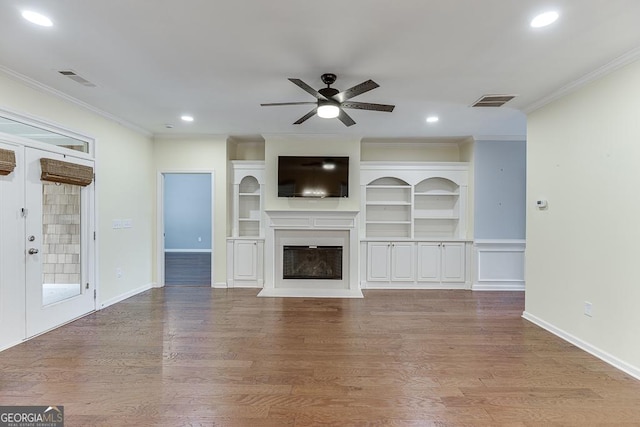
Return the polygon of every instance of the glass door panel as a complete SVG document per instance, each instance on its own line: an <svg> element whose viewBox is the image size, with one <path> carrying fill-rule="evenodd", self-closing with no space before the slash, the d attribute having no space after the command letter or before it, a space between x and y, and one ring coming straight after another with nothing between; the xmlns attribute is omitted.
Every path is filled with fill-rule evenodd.
<svg viewBox="0 0 640 427"><path fill-rule="evenodd" d="M42 302L44 306L77 296L81 294L81 196L81 187L76 185L46 182L42 182L43 196L42 223L43 228L42 261L43 274L42 281Z"/></svg>

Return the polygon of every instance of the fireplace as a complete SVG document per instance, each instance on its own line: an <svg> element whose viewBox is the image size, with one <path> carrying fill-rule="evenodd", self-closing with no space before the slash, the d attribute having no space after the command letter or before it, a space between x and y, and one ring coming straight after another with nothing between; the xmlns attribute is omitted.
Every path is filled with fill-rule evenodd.
<svg viewBox="0 0 640 427"><path fill-rule="evenodd" d="M323 280L342 280L342 246L299 246L287 245L283 247L283 280L291 279L314 280L318 279Z"/></svg>
<svg viewBox="0 0 640 427"><path fill-rule="evenodd" d="M267 218L265 242L265 284L258 296L285 297L320 297L363 298L360 290L358 271L359 261L356 212L334 211L265 211Z"/></svg>

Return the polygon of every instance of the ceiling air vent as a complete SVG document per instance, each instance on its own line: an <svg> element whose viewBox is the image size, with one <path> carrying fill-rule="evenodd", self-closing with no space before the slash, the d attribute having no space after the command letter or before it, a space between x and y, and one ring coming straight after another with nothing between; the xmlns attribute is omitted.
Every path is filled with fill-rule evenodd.
<svg viewBox="0 0 640 427"><path fill-rule="evenodd" d="M515 95L484 95L474 103L470 106L475 107L500 107L517 96Z"/></svg>
<svg viewBox="0 0 640 427"><path fill-rule="evenodd" d="M76 82L88 87L96 87L96 85L80 76L73 71L71 70L59 70L58 72L63 75L75 81Z"/></svg>

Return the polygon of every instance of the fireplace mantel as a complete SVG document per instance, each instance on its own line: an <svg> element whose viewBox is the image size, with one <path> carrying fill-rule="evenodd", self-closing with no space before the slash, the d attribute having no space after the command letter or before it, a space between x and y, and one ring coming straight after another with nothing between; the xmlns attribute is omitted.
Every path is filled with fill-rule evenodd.
<svg viewBox="0 0 640 427"><path fill-rule="evenodd" d="M267 219L265 229L265 281L263 289L257 296L278 297L325 297L348 298L363 298L359 285L359 254L357 218L359 211L313 211L309 210L287 211L266 210L265 215ZM341 283L336 287L333 283L284 281L280 277L282 271L280 249L282 239L294 239L298 241L309 241L309 245L342 239L345 257L344 267L346 272Z"/></svg>

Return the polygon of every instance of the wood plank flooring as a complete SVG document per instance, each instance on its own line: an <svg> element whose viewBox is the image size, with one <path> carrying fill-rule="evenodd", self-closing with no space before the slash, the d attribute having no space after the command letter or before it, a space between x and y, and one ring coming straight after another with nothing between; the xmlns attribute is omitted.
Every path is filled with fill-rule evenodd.
<svg viewBox="0 0 640 427"><path fill-rule="evenodd" d="M205 253L169 252L165 252L165 285L171 285L202 286L211 287L211 253Z"/></svg>
<svg viewBox="0 0 640 427"><path fill-rule="evenodd" d="M543 426L640 425L640 382L522 319L523 293L448 291L365 291L365 299L295 299L255 298L257 290L173 287L151 290L0 353L0 405L65 405L66 426L275 426Z"/></svg>

